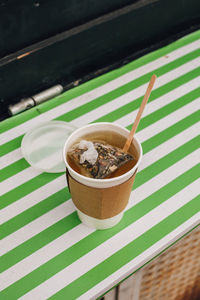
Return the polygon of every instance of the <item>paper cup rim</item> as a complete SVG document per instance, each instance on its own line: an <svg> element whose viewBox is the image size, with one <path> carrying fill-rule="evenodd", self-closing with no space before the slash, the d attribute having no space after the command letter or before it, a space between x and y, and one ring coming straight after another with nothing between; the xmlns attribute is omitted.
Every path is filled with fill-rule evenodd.
<svg viewBox="0 0 200 300"><path fill-rule="evenodd" d="M81 178L85 181L86 177L87 179L87 181L91 183L98 183L96 182L102 183L104 182L105 184L105 179L99 179L87 177L83 175L80 174L70 167L70 166L67 161L66 156L66 147L69 142L70 138L74 135L86 128L93 127L93 126L98 124L101 125L112 125L120 128L128 132L129 134L129 130L128 130L124 127L118 124L114 124L109 122L99 122L97 123L92 123L84 126L75 130L67 139L64 145L63 152L63 156L65 164L69 171L70 172L73 174L73 173L77 176ZM132 169L125 173L119 176L112 178L110 178L106 179L106 182L109 183L116 182L116 181L129 176L129 174L132 175L132 170L133 168L137 169L141 161L143 153L141 144L136 136L134 136L134 140L136 140L138 146L140 151L139 153L139 157L136 164Z"/></svg>

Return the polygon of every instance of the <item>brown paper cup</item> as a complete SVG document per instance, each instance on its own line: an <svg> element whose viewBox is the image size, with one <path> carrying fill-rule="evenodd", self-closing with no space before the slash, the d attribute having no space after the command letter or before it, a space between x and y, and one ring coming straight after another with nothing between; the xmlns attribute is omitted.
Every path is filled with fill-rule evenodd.
<svg viewBox="0 0 200 300"><path fill-rule="evenodd" d="M73 203L76 207L79 217L84 224L97 229L104 229L112 227L120 221L123 215L123 212L128 203L128 202L138 166L141 160L142 154L142 149L140 144L135 137L133 141L136 151L137 161L136 165L130 170L124 174L115 178L105 179L94 179L83 176L73 170L68 163L66 157L68 149L81 137L89 133L92 133L96 131L107 131L113 131L127 137L129 133L129 131L118 125L110 123L99 123L95 124L91 124L77 130L70 136L65 144L63 154L67 169L66 173L67 177L68 185L72 198Z"/></svg>

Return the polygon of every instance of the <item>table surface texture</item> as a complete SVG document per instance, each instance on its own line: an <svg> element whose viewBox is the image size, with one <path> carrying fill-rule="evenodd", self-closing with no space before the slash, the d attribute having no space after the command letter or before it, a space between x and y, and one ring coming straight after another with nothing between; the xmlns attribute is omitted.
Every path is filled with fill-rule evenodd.
<svg viewBox="0 0 200 300"><path fill-rule="evenodd" d="M1 171L0 175L1 239L0 252L2 256L0 265L1 273L0 285L1 289L0 299L79 299L84 300L97 298L144 265L198 225L200 173L199 162L200 153L199 149L200 65L200 31L197 31L169 45L157 50L126 65L74 88L49 101L0 123L1 138L0 161ZM79 127L89 123L100 122L112 122L122 125L130 130L152 74L157 74L157 80L136 134L142 145L144 155L135 180L128 205L120 223L111 229L101 231L92 229L82 224L78 218L67 187L65 174L61 173L55 174L43 173L31 167L22 156L20 146L24 134L41 123L54 119L69 122Z"/></svg>

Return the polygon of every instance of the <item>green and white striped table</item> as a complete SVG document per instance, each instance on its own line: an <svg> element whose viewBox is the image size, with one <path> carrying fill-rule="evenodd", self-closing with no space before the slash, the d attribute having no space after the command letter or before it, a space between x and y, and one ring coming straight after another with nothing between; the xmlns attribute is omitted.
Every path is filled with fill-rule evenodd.
<svg viewBox="0 0 200 300"><path fill-rule="evenodd" d="M0 177L1 181L0 191L1 195L1 262L0 267L2 271L0 285L2 290L0 299L79 299L84 300L97 298L142 266L196 226L199 220L199 178L200 170L198 163L200 155L198 148L200 141L198 135L199 131L200 63L200 31L198 31L107 74L92 80L61 95L50 101L1 123L1 173ZM150 78L154 72L158 77L138 130L137 135L142 144L144 155L123 220L114 228L103 231L96 231L85 226L79 221L67 188L64 174L52 174L42 173L32 168L21 156L20 145L24 133L42 122L54 119L70 122L77 126L93 122L106 121L118 123L130 129Z"/></svg>

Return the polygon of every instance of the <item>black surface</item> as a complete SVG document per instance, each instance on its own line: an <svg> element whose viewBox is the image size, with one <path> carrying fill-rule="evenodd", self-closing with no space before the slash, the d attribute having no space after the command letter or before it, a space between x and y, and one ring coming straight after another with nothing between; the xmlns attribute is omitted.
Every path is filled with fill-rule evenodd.
<svg viewBox="0 0 200 300"><path fill-rule="evenodd" d="M131 56L132 59L159 47L163 45L171 42L181 36L198 28L200 15L200 2L193 0L167 0L141 0L83 24L58 34L0 59L0 96L2 105L1 108L1 118L7 116L7 108L8 104L18 101L21 97L29 96L37 92L55 84L60 83L68 86L72 86L72 82L78 79L84 80L124 63L126 57ZM20 58L18 57L25 54L30 54Z"/></svg>
<svg viewBox="0 0 200 300"><path fill-rule="evenodd" d="M136 0L115 0L111 1L105 0L32 0L0 0L0 57L10 54L29 45L43 40L63 31L68 30L114 10L118 9L130 3L136 2Z"/></svg>

